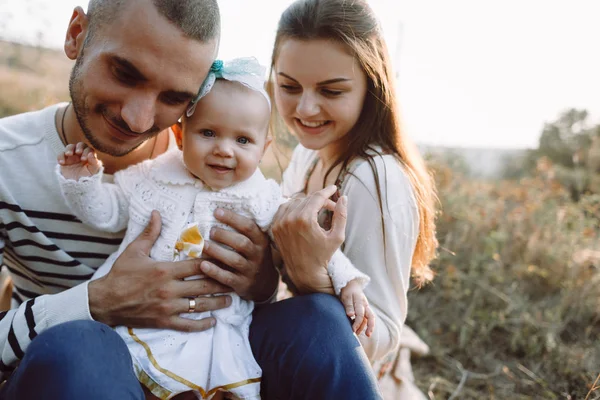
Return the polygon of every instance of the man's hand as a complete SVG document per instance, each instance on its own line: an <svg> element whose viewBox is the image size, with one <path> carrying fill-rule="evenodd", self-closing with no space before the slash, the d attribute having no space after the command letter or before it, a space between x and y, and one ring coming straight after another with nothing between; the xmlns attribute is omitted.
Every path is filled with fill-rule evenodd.
<svg viewBox="0 0 600 400"><path fill-rule="evenodd" d="M184 318L178 314L189 312L190 298L195 298L196 302L195 312L201 312L215 310L227 307L231 304L231 296L202 297L205 295L231 292L231 288L209 279L189 280L185 282L184 278L201 274L200 267L201 259L195 259L176 262L157 262L149 257L150 251L161 230L161 222L159 212L153 211L148 225L141 235L128 246L115 262L110 272L105 276L89 283L88 289L90 311L93 318L98 321L112 326L119 325L138 327L172 329L184 331L201 331L211 328L216 322L214 318L195 320Z"/></svg>
<svg viewBox="0 0 600 400"><path fill-rule="evenodd" d="M233 289L241 298L258 302L266 301L275 291L278 285L279 274L273 265L269 237L250 219L239 215L229 210L217 209L214 214L218 220L234 229L233 231L215 227L211 232L211 242L205 242L203 255L213 259L229 267L229 269L225 269L209 261L202 261L201 268L203 273L224 285ZM231 247L229 249L219 244Z"/></svg>
<svg viewBox="0 0 600 400"><path fill-rule="evenodd" d="M330 279L327 273L327 266L333 254L345 240L345 230L347 211L346 204L347 200L344 195L336 204L329 199L336 191L336 186L330 186L303 198L294 198L281 206L275 216L272 230L277 247L283 259L288 276L301 293L310 293L315 292L334 293ZM318 223L318 213L324 208L334 211L331 229L326 231Z"/></svg>

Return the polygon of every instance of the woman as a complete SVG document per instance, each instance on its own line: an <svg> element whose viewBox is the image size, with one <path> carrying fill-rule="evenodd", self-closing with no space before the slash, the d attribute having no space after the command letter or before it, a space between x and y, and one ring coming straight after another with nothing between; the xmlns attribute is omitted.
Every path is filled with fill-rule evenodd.
<svg viewBox="0 0 600 400"><path fill-rule="evenodd" d="M411 272L418 285L431 279L432 273L428 266L435 253L435 192L432 180L420 155L401 130L392 67L380 27L373 12L364 0L299 0L284 11L279 22L272 59L270 90L274 100L274 131L281 131L282 121L300 142L283 177L284 195L303 193L310 196L304 200L297 199L280 208L274 227L275 241L282 254L291 283L301 292L323 291L329 285L324 267L331 252L331 234L343 223L343 215L334 215L334 228L320 232L301 211L316 200L309 195L333 184L339 188L337 195L347 196L347 221L342 249L357 268L372 278L365 291L376 317L376 327L371 337L358 337L371 363L380 371L396 356L407 311L407 294ZM333 211L332 202L326 207Z"/></svg>

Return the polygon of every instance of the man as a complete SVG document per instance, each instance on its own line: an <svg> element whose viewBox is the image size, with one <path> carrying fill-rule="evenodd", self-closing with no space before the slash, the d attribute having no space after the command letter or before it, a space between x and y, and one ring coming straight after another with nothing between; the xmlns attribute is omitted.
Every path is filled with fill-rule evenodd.
<svg viewBox="0 0 600 400"><path fill-rule="evenodd" d="M308 295L269 305L277 288L278 274L272 264L269 241L253 222L224 210L217 210L216 217L236 231L215 229L204 254L231 268L224 269L207 261L193 260L174 263L159 263L149 259L149 251L160 232L160 215L155 211L144 233L128 247L104 278L88 283L93 271L117 248L123 235L95 231L75 219L63 203L54 174L57 154L68 144L84 141L95 148L108 174L163 153L170 144L169 128L179 117L196 94L217 53L220 27L217 0L90 0L87 13L78 6L72 14L65 41L65 54L76 62L69 82L72 103L55 105L45 109L0 120L0 262L8 266L14 281L13 310L0 315L0 373L5 381L0 398L17 399L39 398L140 399L145 397L134 375L128 350L109 326L120 325L198 331L209 329L217 322L212 318L196 321L180 317L180 313L216 310L230 305L229 296L204 297L208 294L234 292L258 304L250 334L253 351L263 371L262 391L265 398L376 398L375 382L338 300L328 295ZM313 235L323 254L321 263L342 243L344 226L339 217L333 235ZM331 193L331 188L306 200L293 201L300 217L315 215ZM205 274L211 279L185 282L184 277ZM344 203L336 206L336 216L345 215Z"/></svg>

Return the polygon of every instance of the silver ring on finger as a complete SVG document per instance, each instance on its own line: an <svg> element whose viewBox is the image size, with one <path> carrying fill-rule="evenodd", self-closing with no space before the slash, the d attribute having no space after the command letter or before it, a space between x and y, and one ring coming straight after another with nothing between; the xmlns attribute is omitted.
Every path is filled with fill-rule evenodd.
<svg viewBox="0 0 600 400"><path fill-rule="evenodd" d="M194 298L188 298L189 302L188 313L194 313L196 310L196 299Z"/></svg>

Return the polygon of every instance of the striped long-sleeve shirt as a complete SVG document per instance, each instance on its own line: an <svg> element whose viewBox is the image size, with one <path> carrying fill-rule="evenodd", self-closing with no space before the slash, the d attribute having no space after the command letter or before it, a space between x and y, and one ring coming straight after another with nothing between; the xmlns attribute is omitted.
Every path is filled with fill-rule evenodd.
<svg viewBox="0 0 600 400"><path fill-rule="evenodd" d="M87 283L95 270L120 244L123 233L108 233L95 230L82 223L72 215L62 199L57 179L54 173L57 155L64 149L55 125L55 116L60 104L42 110L0 119L0 264L7 265L14 283L12 310L0 314L0 380L5 379L19 363L32 339L45 329L67 321L82 319L91 320L87 290Z"/></svg>

